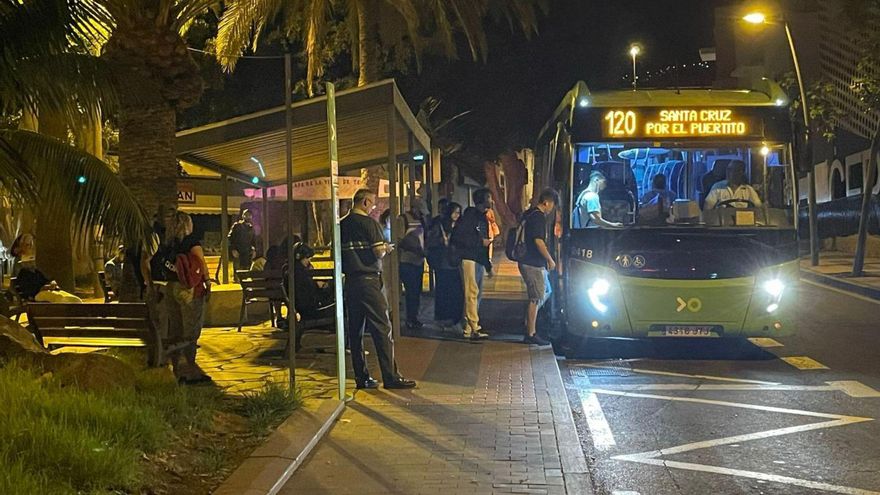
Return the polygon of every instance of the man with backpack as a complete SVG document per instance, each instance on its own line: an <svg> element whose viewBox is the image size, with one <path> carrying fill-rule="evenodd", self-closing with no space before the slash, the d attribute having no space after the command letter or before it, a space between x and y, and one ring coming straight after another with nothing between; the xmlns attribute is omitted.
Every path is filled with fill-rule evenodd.
<svg viewBox="0 0 880 495"><path fill-rule="evenodd" d="M481 188L473 192L472 197L475 206L467 208L452 232L450 243L454 256L461 260L462 285L464 294L464 321L463 336L467 339L484 339L489 336L481 330L479 318L479 298L484 270L491 273L492 266L489 256L489 246L490 242L486 215L486 211L494 205L489 189Z"/></svg>
<svg viewBox="0 0 880 495"><path fill-rule="evenodd" d="M527 334L524 338L524 343L542 346L551 344L536 334L536 323L538 311L549 298L552 290L550 285L548 271L556 269L556 264L547 247L548 226L547 217L553 213L559 201L559 195L555 190L548 188L541 192L537 205L524 213L517 229L517 245L513 248L520 273L526 286L529 301L527 311L526 326Z"/></svg>

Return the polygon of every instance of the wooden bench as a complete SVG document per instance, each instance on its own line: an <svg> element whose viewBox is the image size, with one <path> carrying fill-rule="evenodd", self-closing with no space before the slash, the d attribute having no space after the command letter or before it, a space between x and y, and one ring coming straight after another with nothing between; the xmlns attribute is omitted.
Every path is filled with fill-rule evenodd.
<svg viewBox="0 0 880 495"><path fill-rule="evenodd" d="M242 287L242 299L238 329L239 333L247 317L247 309L249 305L261 302L269 302L270 318L273 324L277 324L276 320L280 319L280 304L287 305L288 301L282 285L283 276L281 270L255 271L238 270L236 274Z"/></svg>
<svg viewBox="0 0 880 495"><path fill-rule="evenodd" d="M191 342L179 342L169 345L164 344L150 317L145 303L27 303L28 320L38 341L45 347L56 345L87 347L146 347L148 351L148 365L153 366L162 366L170 353L185 347Z"/></svg>
<svg viewBox="0 0 880 495"><path fill-rule="evenodd" d="M335 303L325 309L328 311L333 311L332 315L322 318L302 319L296 323L295 350L298 351L302 348L301 341L303 336L307 331L318 330L328 330L330 333L335 332ZM312 273L315 280L329 283L332 287L334 272L332 268L322 268L324 269L313 268Z"/></svg>

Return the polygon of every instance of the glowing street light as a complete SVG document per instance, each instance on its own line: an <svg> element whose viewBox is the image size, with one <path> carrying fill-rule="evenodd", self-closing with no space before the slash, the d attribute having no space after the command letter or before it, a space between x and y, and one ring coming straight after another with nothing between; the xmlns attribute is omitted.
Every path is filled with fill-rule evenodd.
<svg viewBox="0 0 880 495"><path fill-rule="evenodd" d="M633 64L633 78L632 82L633 90L637 90L637 76L636 61L638 56L641 52L641 47L635 44L632 44L629 50L629 53L632 58Z"/></svg>
<svg viewBox="0 0 880 495"><path fill-rule="evenodd" d="M745 21L752 24L764 24L766 21L766 15L760 12L753 12L744 16L743 19Z"/></svg>
<svg viewBox="0 0 880 495"><path fill-rule="evenodd" d="M788 22L783 16L778 16L771 21L763 12L755 11L744 16L742 20L748 23L756 25L774 24L778 22L782 24L786 35L795 72L800 98L800 103L804 124L804 149L811 150L811 134L808 104L800 66L791 30ZM809 192L808 197L811 265L816 267L819 263L818 230L817 212L815 207L816 199L816 187L815 174L811 167L808 173Z"/></svg>

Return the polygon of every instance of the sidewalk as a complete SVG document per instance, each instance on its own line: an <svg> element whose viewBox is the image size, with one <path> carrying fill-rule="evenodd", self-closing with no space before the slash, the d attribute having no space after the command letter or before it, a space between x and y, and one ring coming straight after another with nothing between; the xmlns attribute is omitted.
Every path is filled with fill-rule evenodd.
<svg viewBox="0 0 880 495"><path fill-rule="evenodd" d="M523 345L499 342L464 343L403 337L397 344L397 359L405 375L419 381L419 387L411 391L358 391L335 426L279 493L284 494L406 494L467 494L520 493L585 495L592 493L585 458L580 445L553 352Z"/></svg>
<svg viewBox="0 0 880 495"><path fill-rule="evenodd" d="M866 258L862 277L851 277L853 258L851 254L831 251L820 253L820 265L815 267L811 266L809 257L801 258L801 274L802 278L854 293L862 296L880 300L880 258Z"/></svg>

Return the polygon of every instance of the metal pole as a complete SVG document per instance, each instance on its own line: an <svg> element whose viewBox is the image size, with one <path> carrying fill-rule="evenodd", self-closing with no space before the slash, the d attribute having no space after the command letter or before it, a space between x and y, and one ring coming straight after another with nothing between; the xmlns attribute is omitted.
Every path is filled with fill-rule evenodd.
<svg viewBox="0 0 880 495"><path fill-rule="evenodd" d="M389 200L391 211L392 225L392 239L398 239L401 235L398 219L401 213L401 209L398 195L399 177L399 171L396 154L396 109L393 105L388 107L387 122L387 163L389 179ZM398 250L392 250L389 266L391 275L388 279L388 285L389 305L391 310L392 336L395 340L400 337L400 289L398 259Z"/></svg>
<svg viewBox="0 0 880 495"><path fill-rule="evenodd" d="M221 248L219 269L221 273L219 282L225 284L229 284L228 269L229 260L228 257L229 249L228 236L229 227L228 208L228 192L227 187L228 181L226 175L221 175Z"/></svg>
<svg viewBox="0 0 880 495"><path fill-rule="evenodd" d="M784 28L791 53L800 95L804 126L804 145L807 159L809 191L808 196L809 227L810 241L811 266L818 266L819 261L818 224L816 202L816 183L815 172L812 161L811 134L811 129L809 116L808 103L796 50L791 30L787 20L783 20Z"/></svg>
<svg viewBox="0 0 880 495"><path fill-rule="evenodd" d="M269 247L269 225L268 227L269 215L268 208L269 208L267 188L265 185L262 189L262 207L261 224L262 226L261 231L263 243L263 256L265 257Z"/></svg>
<svg viewBox="0 0 880 495"><path fill-rule="evenodd" d="M637 69L636 62L637 54L633 52L632 56L633 64L633 78L632 85L634 92L637 88Z"/></svg>
<svg viewBox="0 0 880 495"><path fill-rule="evenodd" d="M287 212L288 238L288 250L287 254L288 264L288 341L287 346L290 390L294 389L296 381L295 372L295 337L296 333L295 286L294 268L295 264L293 235L294 229L293 186L292 133L292 70L291 53L287 51L284 57L285 79L285 130L286 152Z"/></svg>
<svg viewBox="0 0 880 495"><path fill-rule="evenodd" d="M339 400L346 400L346 380L345 336L344 319L344 300L342 287L341 256L341 242L338 193L339 183L336 109L335 86L331 83L326 83L327 108L328 146L330 164L332 216L333 220L332 231L332 248L334 264L334 282L336 318L338 394Z"/></svg>

